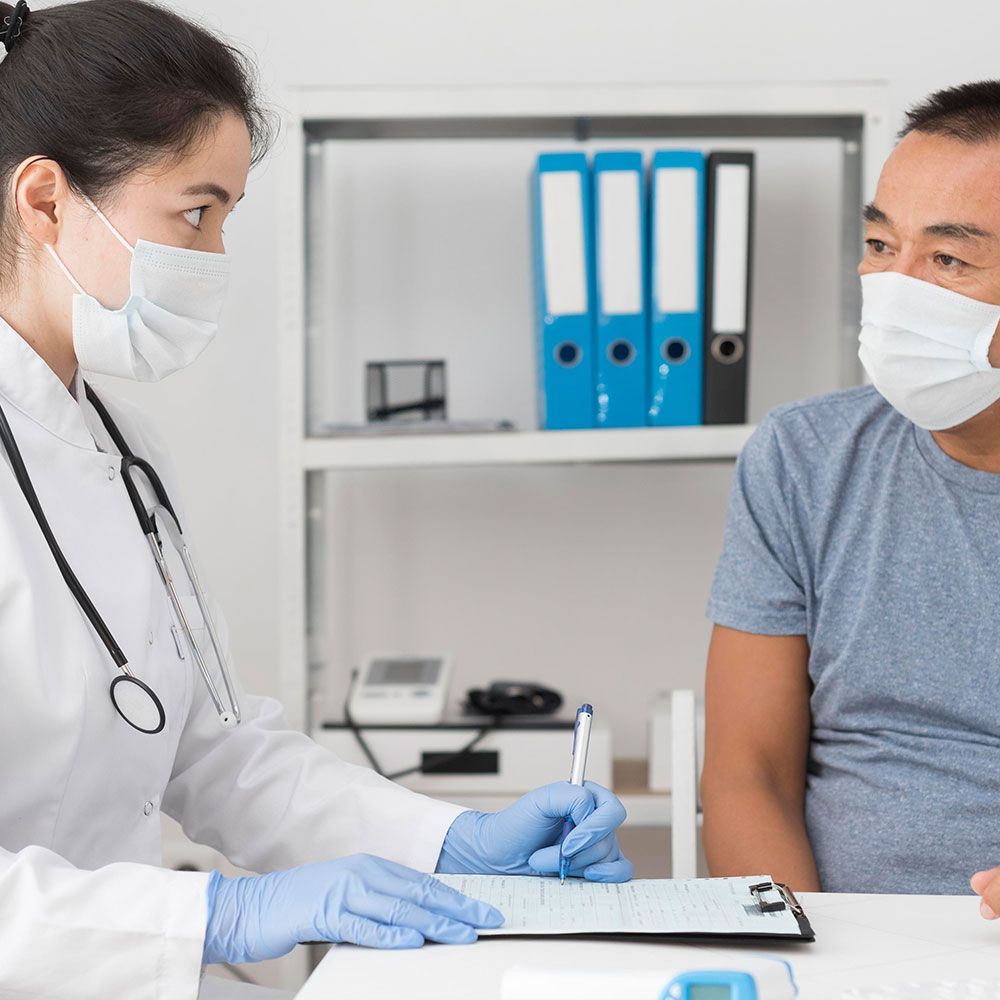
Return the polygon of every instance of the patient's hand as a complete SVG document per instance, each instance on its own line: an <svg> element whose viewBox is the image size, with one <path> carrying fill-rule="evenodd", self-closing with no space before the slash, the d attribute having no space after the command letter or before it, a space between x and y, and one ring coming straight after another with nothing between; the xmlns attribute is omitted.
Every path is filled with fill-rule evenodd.
<svg viewBox="0 0 1000 1000"><path fill-rule="evenodd" d="M981 896L980 911L985 919L993 920L1000 916L1000 866L975 873L970 880L970 885L974 892Z"/></svg>

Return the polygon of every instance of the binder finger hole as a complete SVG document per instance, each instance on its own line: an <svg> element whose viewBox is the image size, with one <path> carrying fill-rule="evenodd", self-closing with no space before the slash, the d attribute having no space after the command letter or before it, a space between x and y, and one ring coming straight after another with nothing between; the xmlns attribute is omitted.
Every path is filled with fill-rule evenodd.
<svg viewBox="0 0 1000 1000"><path fill-rule="evenodd" d="M723 335L714 337L711 343L711 353L713 358L721 364L734 364L742 359L744 352L744 343L741 337Z"/></svg>
<svg viewBox="0 0 1000 1000"><path fill-rule="evenodd" d="M570 341L564 341L556 346L554 353L555 359L561 366L569 368L575 366L580 362L582 355L582 351L578 345Z"/></svg>
<svg viewBox="0 0 1000 1000"><path fill-rule="evenodd" d="M687 342L678 338L674 338L664 342L661 348L661 354L664 360L675 365L680 364L686 361L690 355L690 349Z"/></svg>
<svg viewBox="0 0 1000 1000"><path fill-rule="evenodd" d="M625 366L631 363L635 356L635 350L632 344L625 340L616 340L609 345L607 349L607 355L610 361L615 364L621 366Z"/></svg>

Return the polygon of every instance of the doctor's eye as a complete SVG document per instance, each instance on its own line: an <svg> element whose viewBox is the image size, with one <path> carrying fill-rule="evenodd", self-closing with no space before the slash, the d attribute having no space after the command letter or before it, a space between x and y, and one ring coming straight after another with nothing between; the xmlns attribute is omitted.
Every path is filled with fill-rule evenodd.
<svg viewBox="0 0 1000 1000"><path fill-rule="evenodd" d="M884 242L875 238L865 239L866 244L871 251L877 254L884 252L887 248Z"/></svg>
<svg viewBox="0 0 1000 1000"><path fill-rule="evenodd" d="M188 210L183 213L187 221L195 228L200 228L200 226L204 213L208 206L201 206L196 208Z"/></svg>

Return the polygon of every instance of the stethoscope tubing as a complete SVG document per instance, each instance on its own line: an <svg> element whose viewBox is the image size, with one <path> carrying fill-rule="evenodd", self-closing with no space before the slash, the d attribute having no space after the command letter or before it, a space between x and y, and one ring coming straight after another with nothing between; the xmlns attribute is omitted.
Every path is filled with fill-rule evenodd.
<svg viewBox="0 0 1000 1000"><path fill-rule="evenodd" d="M2 407L0 405L0 438L11 462L16 479L54 558L66 584L116 664L125 674L131 676L127 658L69 564L55 538L26 468L21 453Z"/></svg>
<svg viewBox="0 0 1000 1000"><path fill-rule="evenodd" d="M85 394L122 456L121 473L130 501L148 543L169 599L223 726L229 728L240 723L240 709L219 638L178 519L161 480L149 462L134 455L107 409L89 384L84 383ZM161 701L151 688L132 674L127 658L67 561L51 529L4 411L0 405L0 440L10 460L16 479L68 587L121 673L111 682L110 695L114 708L129 725L143 733L156 734L165 728L165 712ZM225 707L184 612L165 558L156 521L157 511L182 559L217 657L231 710ZM134 694L139 691L153 709L154 719L138 722L123 706L122 698L116 689L123 684ZM145 475L157 499L153 514L147 511L132 475L133 467Z"/></svg>

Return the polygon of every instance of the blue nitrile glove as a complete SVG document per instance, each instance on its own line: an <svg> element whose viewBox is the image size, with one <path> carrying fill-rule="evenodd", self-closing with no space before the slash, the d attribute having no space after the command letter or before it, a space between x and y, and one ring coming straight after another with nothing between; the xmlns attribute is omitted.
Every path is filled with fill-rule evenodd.
<svg viewBox="0 0 1000 1000"><path fill-rule="evenodd" d="M505 918L494 908L450 889L432 877L388 860L368 855L354 855L335 861L316 863L264 875L229 878L213 871L208 886L208 918L203 963L240 963L280 957L299 943L308 941L347 942L377 948L409 948L421 946L426 939L446 943L471 943L477 939L476 927L498 928Z"/></svg>
<svg viewBox="0 0 1000 1000"><path fill-rule="evenodd" d="M614 794L600 785L588 781L582 786L559 782L544 786L526 794L509 807L496 813L466 812L459 815L448 830L436 868L437 872L459 874L474 873L540 875L558 875L560 852L559 842L565 817L570 815L576 826L562 845L565 856L571 859L570 875L598 882L624 882L632 878L633 866L620 851L614 832L626 817L625 807Z"/></svg>

